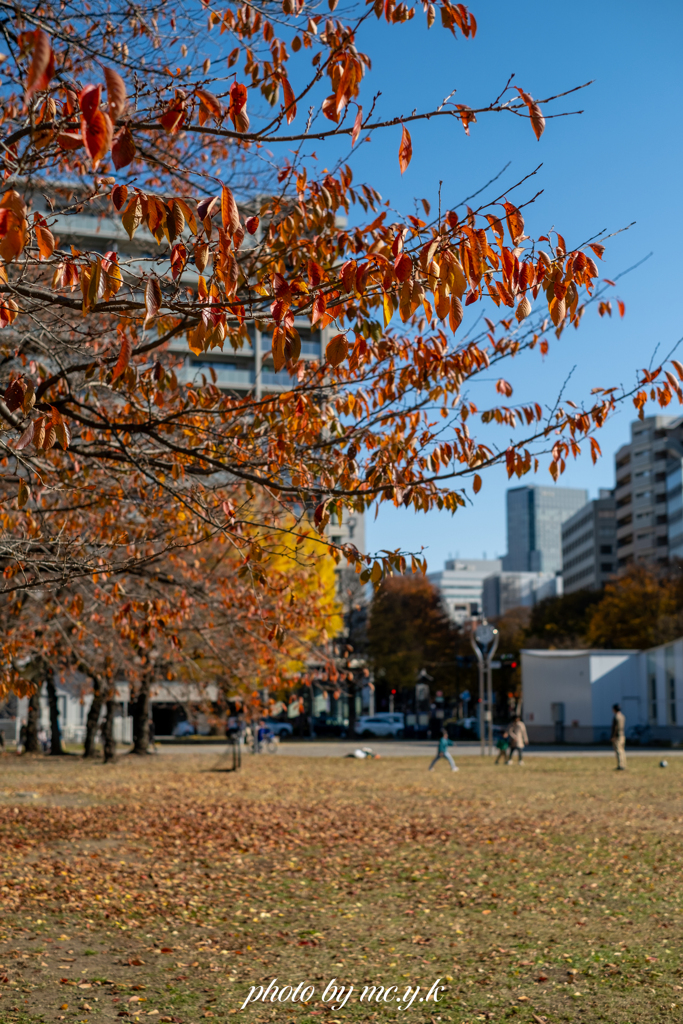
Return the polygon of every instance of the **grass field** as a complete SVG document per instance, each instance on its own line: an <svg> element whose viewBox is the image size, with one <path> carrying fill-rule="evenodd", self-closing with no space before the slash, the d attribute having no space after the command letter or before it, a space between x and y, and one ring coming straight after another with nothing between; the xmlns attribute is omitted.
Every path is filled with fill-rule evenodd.
<svg viewBox="0 0 683 1024"><path fill-rule="evenodd" d="M248 758L241 774L215 772L216 753L122 759L112 767L65 759L0 757L0 1022L123 1021L198 1023L207 1019L308 1024L399 1019L421 1023L508 1020L517 1022L600 1021L622 1024L683 1020L682 914L683 758L660 770L656 758L633 759L627 773L614 773L611 759L536 759L519 770L463 758L457 776L442 761L430 775L422 758L362 762L342 759ZM306 985L315 989L308 1002L260 1001L240 1009L252 986L266 986L275 978L275 987ZM331 979L345 987L346 1005L320 998ZM424 998L440 978L439 1002ZM405 987L422 986L411 1002Z"/></svg>

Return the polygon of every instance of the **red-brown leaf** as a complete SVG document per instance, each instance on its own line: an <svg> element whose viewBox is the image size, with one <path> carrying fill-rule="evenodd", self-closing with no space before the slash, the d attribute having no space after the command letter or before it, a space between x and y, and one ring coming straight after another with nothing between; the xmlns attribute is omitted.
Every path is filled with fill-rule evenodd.
<svg viewBox="0 0 683 1024"><path fill-rule="evenodd" d="M339 366L348 355L348 343L345 335L341 333L334 336L327 345L326 350L326 360L333 366Z"/></svg>
<svg viewBox="0 0 683 1024"><path fill-rule="evenodd" d="M326 310L326 300L323 292L319 292L313 304L311 320L312 325L316 325L314 324L324 317Z"/></svg>
<svg viewBox="0 0 683 1024"><path fill-rule="evenodd" d="M108 115L97 108L89 120L82 118L82 131L85 148L92 162L94 171L111 147L113 130L111 121Z"/></svg>
<svg viewBox="0 0 683 1024"><path fill-rule="evenodd" d="M31 33L25 33L24 36L33 37L32 58L28 73L25 91L24 103L25 109L35 93L47 89L54 72L54 57L48 37L42 29L38 28Z"/></svg>
<svg viewBox="0 0 683 1024"><path fill-rule="evenodd" d="M46 226L40 225L36 225L35 230L36 240L39 250L41 260L49 258L54 250L55 246L55 241L51 231Z"/></svg>
<svg viewBox="0 0 683 1024"><path fill-rule="evenodd" d="M239 229L240 225L239 212L232 192L227 186L223 186L221 196L221 211L224 230L233 233Z"/></svg>
<svg viewBox="0 0 683 1024"><path fill-rule="evenodd" d="M80 110L83 118L87 121L92 120L95 114L99 109L102 87L101 85L88 85L83 88L78 97Z"/></svg>
<svg viewBox="0 0 683 1024"><path fill-rule="evenodd" d="M274 369L276 373L285 365L285 350L286 332L280 328L276 328L273 334L272 349L273 361Z"/></svg>
<svg viewBox="0 0 683 1024"><path fill-rule="evenodd" d="M136 149L132 134L127 126L119 131L112 144L112 158L114 165L117 170L129 166L135 157L136 153Z"/></svg>
<svg viewBox="0 0 683 1024"><path fill-rule="evenodd" d="M119 74L111 68L104 67L104 73L109 103L109 116L115 124L117 119L125 113L127 97L125 83Z"/></svg>
<svg viewBox="0 0 683 1024"><path fill-rule="evenodd" d="M296 116L297 110L294 93L292 88L287 78L286 77L283 81L284 102L286 119L288 124L292 122Z"/></svg>
<svg viewBox="0 0 683 1024"><path fill-rule="evenodd" d="M545 130L545 119L539 106L528 93L524 92L521 88L516 87L522 99L526 104L528 108L532 128L538 141Z"/></svg>
<svg viewBox="0 0 683 1024"><path fill-rule="evenodd" d="M15 450L22 450L33 440L34 430L34 421L31 421L26 429L19 439L15 446Z"/></svg>
<svg viewBox="0 0 683 1024"><path fill-rule="evenodd" d="M412 145L410 135L404 124L402 128L402 136L399 151L399 164L402 175L407 168L412 158Z"/></svg>
<svg viewBox="0 0 683 1024"><path fill-rule="evenodd" d="M160 116L159 121L163 128L170 134L176 134L182 126L185 120L185 103L182 97L177 97L169 103L164 113Z"/></svg>
<svg viewBox="0 0 683 1024"><path fill-rule="evenodd" d="M155 277L148 279L145 289L146 324L158 314L162 301L162 295L160 281Z"/></svg>
<svg viewBox="0 0 683 1024"><path fill-rule="evenodd" d="M198 118L200 127L204 125L211 116L217 123L220 119L222 114L222 107L220 102L214 95L203 89L196 89L196 95L200 102Z"/></svg>
<svg viewBox="0 0 683 1024"><path fill-rule="evenodd" d="M316 288L320 285L324 278L324 270L318 263L313 260L308 260L308 275L309 281L312 287Z"/></svg>
<svg viewBox="0 0 683 1024"><path fill-rule="evenodd" d="M114 207L117 211L121 210L126 200L129 191L125 185L116 185L113 190L111 196Z"/></svg>
<svg viewBox="0 0 683 1024"><path fill-rule="evenodd" d="M355 146L361 130L362 124L362 106L359 106L358 109L351 135L352 146Z"/></svg>
<svg viewBox="0 0 683 1024"><path fill-rule="evenodd" d="M228 113L237 132L244 132L248 131L249 125L249 119L246 112L247 96L247 91L246 86L235 81L230 88L230 104Z"/></svg>
<svg viewBox="0 0 683 1024"><path fill-rule="evenodd" d="M524 232L524 220L519 210L512 204L506 201L504 205L506 212L506 219L511 239L514 245L517 245L518 241L522 239Z"/></svg>
<svg viewBox="0 0 683 1024"><path fill-rule="evenodd" d="M129 365L132 348L130 339L128 335L123 334L121 340L121 347L118 359L113 371L112 379L112 383L118 379L125 371Z"/></svg>

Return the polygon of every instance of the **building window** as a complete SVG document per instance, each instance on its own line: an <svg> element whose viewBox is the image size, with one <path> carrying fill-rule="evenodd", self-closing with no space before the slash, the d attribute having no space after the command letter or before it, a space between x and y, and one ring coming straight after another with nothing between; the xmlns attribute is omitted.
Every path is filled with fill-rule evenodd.
<svg viewBox="0 0 683 1024"><path fill-rule="evenodd" d="M656 667L656 661L654 655L648 655L647 662L648 692L648 715L650 723L656 724L657 720L657 690Z"/></svg>
<svg viewBox="0 0 683 1024"><path fill-rule="evenodd" d="M610 545L601 545L600 549L600 553L603 555L607 555L612 554L612 546Z"/></svg>
<svg viewBox="0 0 683 1024"><path fill-rule="evenodd" d="M665 656L667 713L668 723L675 726L677 722L676 707L676 689L675 666L675 652L673 646L666 648Z"/></svg>

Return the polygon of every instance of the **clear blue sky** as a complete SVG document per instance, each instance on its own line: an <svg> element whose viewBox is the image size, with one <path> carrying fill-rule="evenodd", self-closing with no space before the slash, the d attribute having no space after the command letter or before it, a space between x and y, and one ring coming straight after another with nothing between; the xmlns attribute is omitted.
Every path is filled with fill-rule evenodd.
<svg viewBox="0 0 683 1024"><path fill-rule="evenodd" d="M645 6L632 0L580 0L571 5L483 0L470 4L480 27L474 42L454 38L436 27L427 33L421 9L412 23L390 30L373 22L358 41L373 57L373 69L364 91L382 89L377 111L387 116L436 106L454 87L457 101L476 107L490 101L514 70L515 82L540 99L595 78L593 86L547 110L584 108L581 116L549 120L543 138L537 143L528 123L507 115L487 115L465 135L458 122L448 120L411 125L414 157L402 179L396 161L401 129L390 129L362 149L353 163L356 180L370 180L395 207L411 213L413 196L436 199L439 179L443 180L444 205L468 194L511 161L505 180L510 183L544 162L533 184L546 190L526 217L530 234L542 234L554 226L564 234L570 247L605 228L612 232L635 220L636 226L609 242L602 273L612 277L652 251L649 262L619 283L618 295L626 302L626 319L600 319L593 309L578 332L566 331L544 362L535 353L505 374L515 386L514 400L541 398L551 402L573 368L567 396L580 401L593 386L632 385L635 369L649 364L656 346L667 351L683 333L680 300L681 184L683 73L680 50L683 33L683 3L668 0ZM367 549L425 547L431 569L437 569L449 554L492 557L505 552L505 472L490 472L472 506L452 516L436 512L425 516L383 505L376 520L367 523ZM594 468L588 455L569 467L561 484L586 487L593 497L600 486L613 486L613 451L628 438L631 406L614 416L599 436L604 456ZM547 470L522 482L552 484Z"/></svg>

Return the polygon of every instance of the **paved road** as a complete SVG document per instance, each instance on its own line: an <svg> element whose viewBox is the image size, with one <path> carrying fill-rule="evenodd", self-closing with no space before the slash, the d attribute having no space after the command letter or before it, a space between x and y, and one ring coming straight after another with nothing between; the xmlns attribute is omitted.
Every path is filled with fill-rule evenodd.
<svg viewBox="0 0 683 1024"><path fill-rule="evenodd" d="M295 757L342 757L351 753L360 746L369 746L383 757L426 757L434 755L436 747L435 741L419 740L392 741L379 739L354 741L341 740L319 741L314 740L286 741L280 744L278 756ZM525 757L559 757L566 758L589 757L614 757L613 751L606 747L543 747L525 749ZM160 754L203 754L215 756L227 753L229 748L222 744L164 744L156 745ZM629 757L656 756L669 758L683 755L683 750L629 747L626 752ZM480 745L476 742L461 742L450 749L455 758L480 755Z"/></svg>

